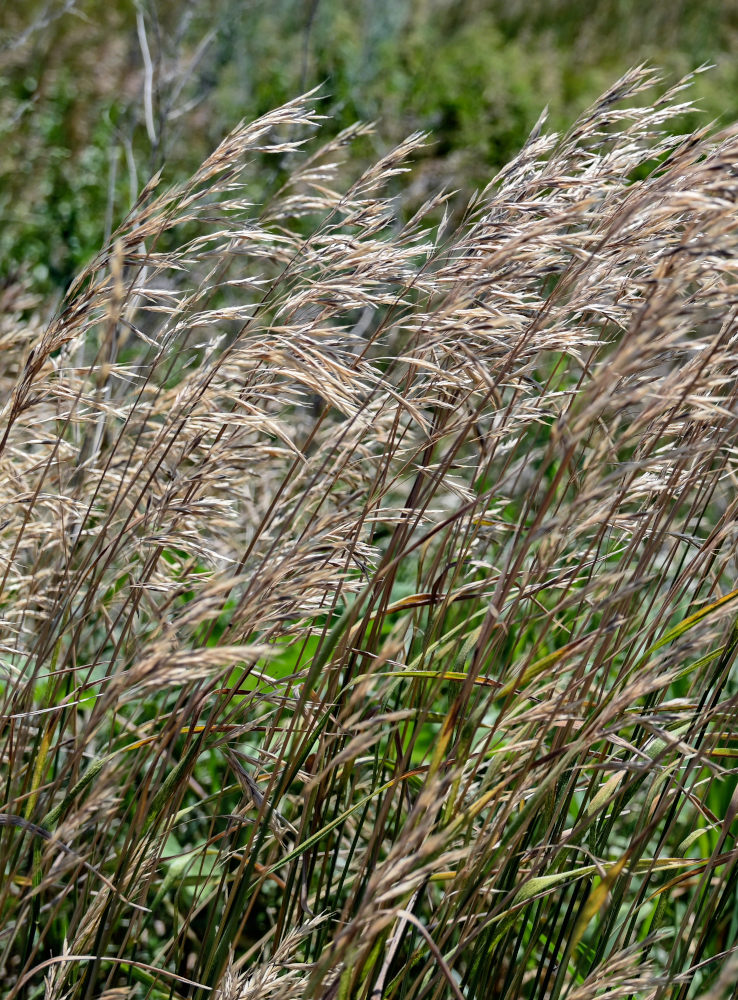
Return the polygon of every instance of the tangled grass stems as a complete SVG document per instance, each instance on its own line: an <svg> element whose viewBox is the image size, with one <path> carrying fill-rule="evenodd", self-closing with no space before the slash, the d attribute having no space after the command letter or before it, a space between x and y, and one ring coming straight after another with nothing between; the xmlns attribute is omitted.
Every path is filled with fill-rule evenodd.
<svg viewBox="0 0 738 1000"><path fill-rule="evenodd" d="M48 325L18 287L3 291L0 462L3 814L0 830L0 972L7 997L218 997L222 1000L551 998L728 996L738 920L735 891L736 535L736 188L738 141L735 130L670 136L685 82L661 94L654 73L637 68L621 80L563 136L545 134L542 119L517 158L456 218L441 193L403 223L387 186L424 140L416 135L351 182L341 152L367 130L358 126L303 157L319 123L309 95L231 133L188 182L164 193L154 177L128 218L78 278ZM260 211L248 203L249 177L267 155L293 165L289 177Z"/></svg>

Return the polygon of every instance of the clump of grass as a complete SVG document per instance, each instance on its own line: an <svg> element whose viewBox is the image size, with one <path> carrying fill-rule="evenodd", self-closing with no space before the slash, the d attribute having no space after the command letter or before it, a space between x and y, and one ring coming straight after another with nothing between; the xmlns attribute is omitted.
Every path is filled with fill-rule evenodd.
<svg viewBox="0 0 738 1000"><path fill-rule="evenodd" d="M17 289L3 293L0 453L3 803L0 812L0 972L6 997L191 997L227 1000L650 997L727 996L736 945L736 494L736 131L669 136L683 85L661 95L651 72L631 71L562 137L537 127L522 151L456 219L440 194L405 222L384 190L424 139L417 135L346 184L341 151L365 130L360 125L307 155L318 122L309 95L232 132L186 184L162 193L156 177L46 325ZM288 178L265 206L249 205L249 177L271 155Z"/></svg>

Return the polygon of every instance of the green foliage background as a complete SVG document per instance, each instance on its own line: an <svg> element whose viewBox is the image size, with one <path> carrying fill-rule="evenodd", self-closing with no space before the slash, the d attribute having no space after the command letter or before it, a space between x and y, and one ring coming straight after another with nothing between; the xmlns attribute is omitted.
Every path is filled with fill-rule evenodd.
<svg viewBox="0 0 738 1000"><path fill-rule="evenodd" d="M406 198L413 203L446 183L468 195L516 152L546 105L553 128L561 129L628 67L647 60L674 78L702 64L713 64L690 92L710 118L727 121L738 117L738 64L733 57L738 28L737 0L685 0L651 5L635 0L503 0L198 0L185 4L169 1L33 0L0 7L0 274L5 278L22 275L41 291L60 291L100 245L107 230L126 213L146 178L163 163L170 182L192 170L239 118L251 119L307 89L321 84L327 135L358 119L379 121L379 129L367 156L375 156L415 130L429 130L433 139ZM137 13L142 17L153 66L156 143L152 143L144 122L144 71Z"/></svg>

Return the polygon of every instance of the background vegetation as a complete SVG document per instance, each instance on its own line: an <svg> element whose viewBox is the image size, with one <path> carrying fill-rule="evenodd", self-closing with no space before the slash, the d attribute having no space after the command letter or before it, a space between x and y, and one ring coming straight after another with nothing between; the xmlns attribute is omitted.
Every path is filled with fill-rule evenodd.
<svg viewBox="0 0 738 1000"><path fill-rule="evenodd" d="M47 292L65 287L135 200L139 187L163 163L170 183L189 175L239 119L252 119L320 83L324 131L334 134L356 120L382 122L376 136L352 154L367 163L418 129L433 136L415 169L412 185L396 189L411 207L445 184L468 196L518 151L545 106L553 129L563 129L627 68L645 61L663 68L674 80L706 62L715 67L695 82L693 95L708 120L733 121L738 115L738 72L734 56L738 31L738 4L733 0L677 0L669 4L646 4L633 0L536 0L371 0L205 0L101 3L97 0L32 0L4 4L0 14L0 68L4 84L0 98L0 266L7 277L22 268L25 281ZM144 45L151 63L150 114L147 124Z"/></svg>
<svg viewBox="0 0 738 1000"><path fill-rule="evenodd" d="M714 126L689 103L696 96L714 118L733 113L732 6L702 3L647 10L634 3L293 3L64 3L4 7L0 369L0 979L6 997L387 1000L635 997L715 1000L732 995L737 970L736 616L736 342L738 131ZM647 54L665 64L672 88L631 65ZM708 58L717 67L680 84L678 72Z"/></svg>

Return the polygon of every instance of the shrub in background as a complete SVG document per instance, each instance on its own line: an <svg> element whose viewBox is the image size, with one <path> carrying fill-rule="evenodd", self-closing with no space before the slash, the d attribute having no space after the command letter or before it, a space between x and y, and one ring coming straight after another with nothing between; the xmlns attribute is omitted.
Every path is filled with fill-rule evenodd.
<svg viewBox="0 0 738 1000"><path fill-rule="evenodd" d="M561 130L630 66L645 61L664 67L675 79L704 62L716 67L695 81L695 95L707 115L728 122L738 117L735 44L736 0L689 0L650 6L630 0L547 0L535 4L493 0L309 0L189 0L144 0L136 4L114 0L27 0L0 8L0 248L0 275L13 278L19 271L42 293L62 293L132 205L143 180L166 162L168 182L184 181L238 119L252 119L314 86L323 85L320 100L326 138L357 120L382 120L381 133L353 146L352 158L365 167L416 130L430 130L434 141L423 149L412 186L392 188L408 219L430 193L447 184L462 191L464 201L519 150L545 103L552 128ZM676 132L697 127L695 117L671 123ZM262 201L269 184L251 196ZM282 169L276 158L270 171Z"/></svg>

